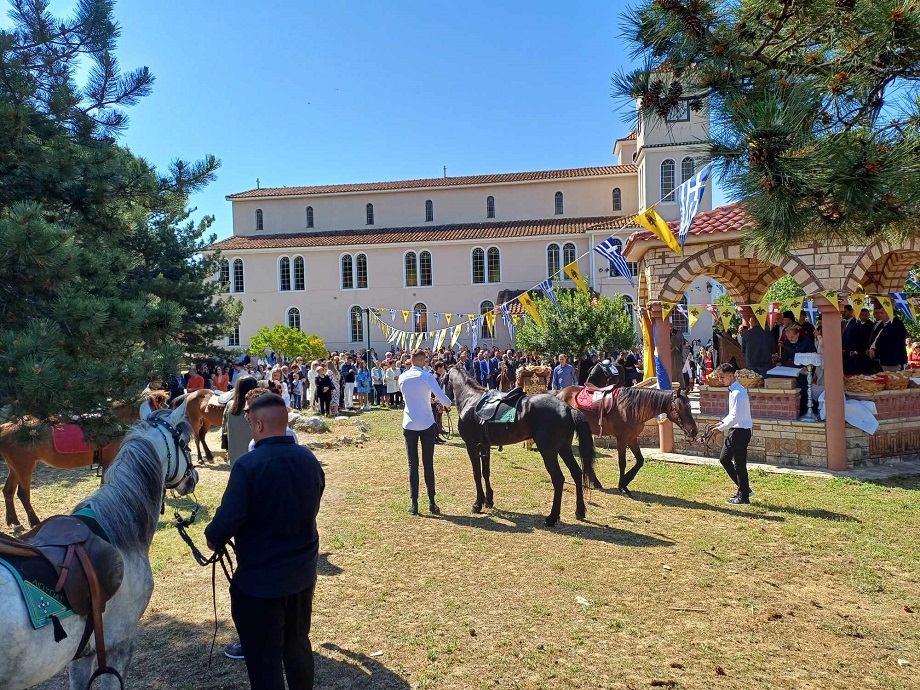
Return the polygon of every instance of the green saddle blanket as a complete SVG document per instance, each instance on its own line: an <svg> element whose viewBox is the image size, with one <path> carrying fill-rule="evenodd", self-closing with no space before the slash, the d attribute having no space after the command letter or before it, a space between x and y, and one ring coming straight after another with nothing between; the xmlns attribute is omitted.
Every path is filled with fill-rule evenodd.
<svg viewBox="0 0 920 690"><path fill-rule="evenodd" d="M476 415L481 423L514 423L517 419L517 413L526 391L519 387L506 392L491 390L484 391L482 396L475 408Z"/></svg>
<svg viewBox="0 0 920 690"><path fill-rule="evenodd" d="M19 586L33 626L36 630L53 622L53 618L64 619L74 614L64 592L57 593L54 589L58 576L51 564L41 557L23 557L4 555L0 560L0 566L9 571Z"/></svg>

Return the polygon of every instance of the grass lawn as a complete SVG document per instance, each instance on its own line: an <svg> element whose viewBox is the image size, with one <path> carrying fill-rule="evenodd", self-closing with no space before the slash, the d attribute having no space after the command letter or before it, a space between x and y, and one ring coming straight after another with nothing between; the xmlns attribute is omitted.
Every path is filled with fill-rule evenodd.
<svg viewBox="0 0 920 690"><path fill-rule="evenodd" d="M320 516L321 560L312 621L318 688L686 688L920 688L920 477L878 484L754 473L755 505L741 509L724 505L734 488L721 470L649 462L631 486L636 500L596 490L589 495L587 522L576 522L571 479L564 494L561 524L552 530L542 526L553 493L539 455L516 447L492 453L496 509L482 516L468 514L475 495L466 452L456 440L435 450L440 518L410 516L399 412L375 411L362 415L370 426L370 439L363 447L319 452L328 480ZM234 639L226 587L218 583L218 646L209 670L208 655L213 629L210 571L197 566L169 522L169 509L151 550L156 585L153 598L141 625L129 682L131 688L248 688L243 662L225 660L219 648ZM36 475L32 502L41 516L67 511L97 484L89 469L66 472L41 467ZM198 498L204 506L192 533L203 548L202 530L219 500L229 469L221 461L201 470ZM615 452L601 450L599 476L606 485L616 485ZM355 435L351 423L338 422L332 434ZM61 677L40 688L65 688Z"/></svg>

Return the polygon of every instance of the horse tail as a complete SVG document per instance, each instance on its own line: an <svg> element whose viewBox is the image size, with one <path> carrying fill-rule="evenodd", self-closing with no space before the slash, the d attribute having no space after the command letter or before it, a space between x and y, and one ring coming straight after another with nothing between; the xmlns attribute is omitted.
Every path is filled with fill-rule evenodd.
<svg viewBox="0 0 920 690"><path fill-rule="evenodd" d="M589 477L594 477L595 448L594 441L590 424L587 418L579 411L573 408L569 407L569 413L574 423L575 429L578 436L579 453L582 466L582 485L584 489L588 489L590 485Z"/></svg>
<svg viewBox="0 0 920 690"><path fill-rule="evenodd" d="M174 398L170 403L171 409L177 409L185 400L190 393L185 393L181 395Z"/></svg>

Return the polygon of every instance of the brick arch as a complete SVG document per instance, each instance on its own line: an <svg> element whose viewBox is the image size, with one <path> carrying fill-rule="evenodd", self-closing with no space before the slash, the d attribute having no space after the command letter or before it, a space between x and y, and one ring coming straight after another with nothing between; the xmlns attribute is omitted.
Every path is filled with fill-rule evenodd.
<svg viewBox="0 0 920 690"><path fill-rule="evenodd" d="M739 243L722 243L705 249L686 258L665 277L659 293L659 300L677 302L691 282L699 275L709 275L719 280L736 303L745 304L759 302L768 288L780 277L790 274L809 295L825 289L808 266L796 257L788 256L779 266L756 256L744 257Z"/></svg>
<svg viewBox="0 0 920 690"><path fill-rule="evenodd" d="M860 284L867 293L878 292L886 293L903 291L905 283L912 267L920 263L920 239L912 238L904 243L891 243L887 241L879 241L867 247L857 260L843 282L842 290L846 292L855 292Z"/></svg>

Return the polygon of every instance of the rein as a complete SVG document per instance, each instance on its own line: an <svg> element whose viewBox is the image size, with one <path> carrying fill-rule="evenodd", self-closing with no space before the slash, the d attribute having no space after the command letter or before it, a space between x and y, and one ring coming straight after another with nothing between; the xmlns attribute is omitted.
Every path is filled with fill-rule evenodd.
<svg viewBox="0 0 920 690"><path fill-rule="evenodd" d="M445 427L445 435L448 440L452 439L454 434L453 425L452 421L450 417L450 409L445 409L443 413L442 418L445 422L443 426Z"/></svg>

